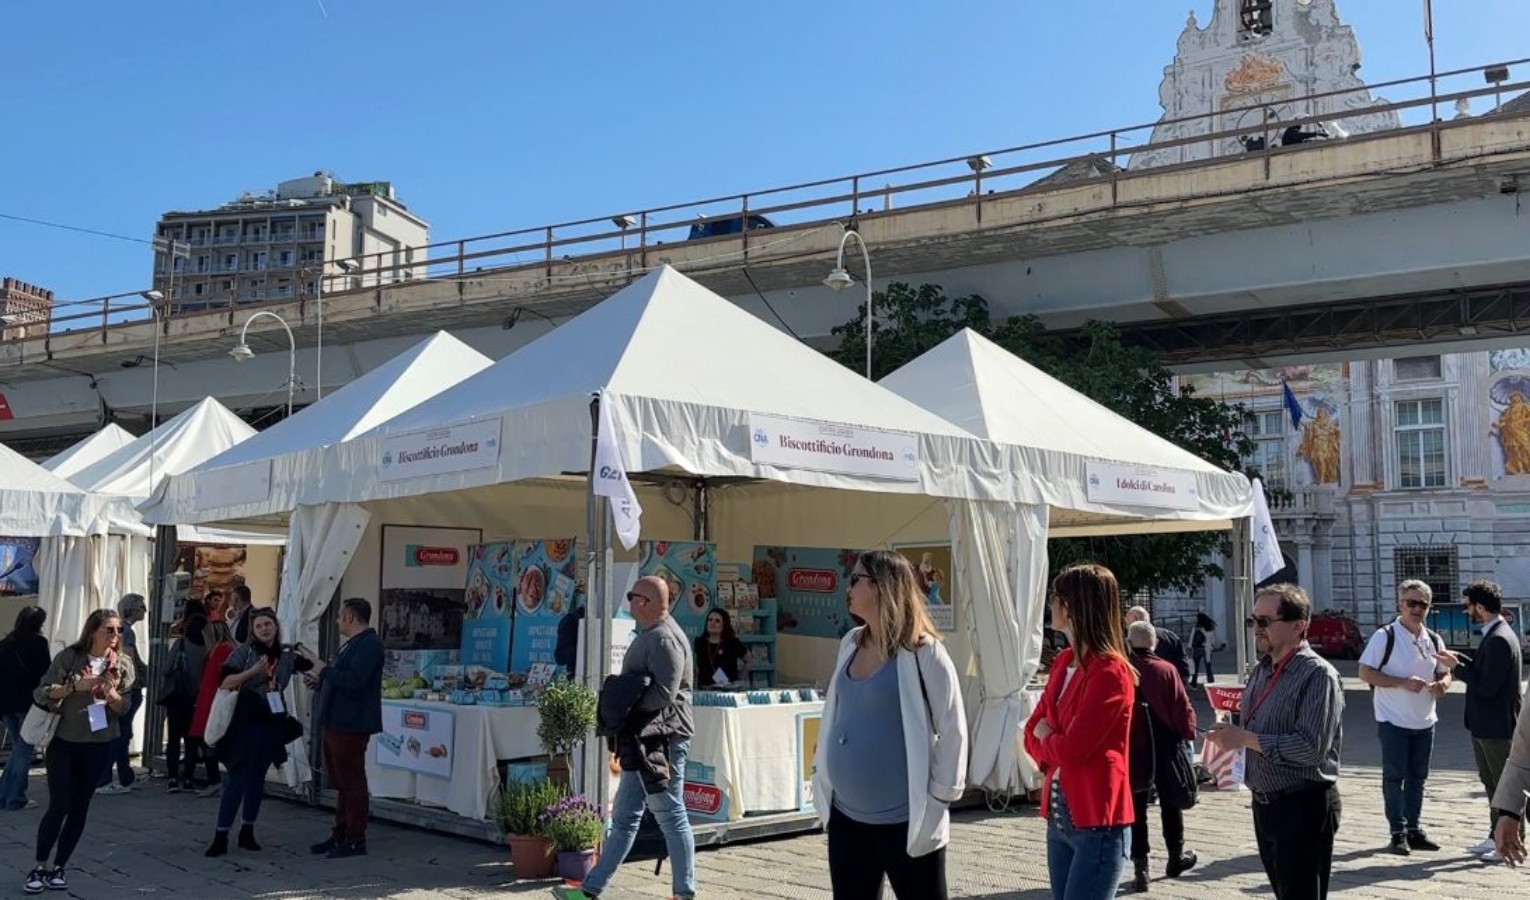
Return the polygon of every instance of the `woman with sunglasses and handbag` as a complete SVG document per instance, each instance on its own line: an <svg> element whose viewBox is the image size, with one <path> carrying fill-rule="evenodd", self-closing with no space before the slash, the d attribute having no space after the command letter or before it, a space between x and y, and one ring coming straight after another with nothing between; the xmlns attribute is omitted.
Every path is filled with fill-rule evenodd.
<svg viewBox="0 0 1530 900"><path fill-rule="evenodd" d="M119 718L128 710L122 689L132 684L135 675L128 657L119 653L124 623L117 610L96 610L87 619L79 640L57 654L33 696L35 705L52 716L52 735L45 752L49 805L39 824L35 867L28 875L23 889L30 895L48 890L67 890L65 868L83 833L99 777L107 764L110 745L119 733Z"/></svg>
<svg viewBox="0 0 1530 900"><path fill-rule="evenodd" d="M285 759L285 745L295 738L289 732L296 724L287 711L283 694L294 673L312 670L312 662L281 644L279 627L274 610L259 607L251 612L249 639L232 652L222 666L220 691L238 692L232 720L214 749L228 771L220 800L214 839L204 854L209 857L223 856L228 850L228 837L236 813L243 807L242 826L236 842L241 849L260 851L253 832L262 801L267 770L275 763Z"/></svg>
<svg viewBox="0 0 1530 900"><path fill-rule="evenodd" d="M843 638L827 696L814 759L813 796L821 822L827 827L830 876L835 900L877 900L885 876L898 900L946 900L945 848L949 838L949 805L964 793L967 762L966 719L955 666L941 644L910 562L902 555L886 551L861 553L853 569L848 597L849 611L861 624ZM908 790L888 790L888 786L903 784Z"/></svg>

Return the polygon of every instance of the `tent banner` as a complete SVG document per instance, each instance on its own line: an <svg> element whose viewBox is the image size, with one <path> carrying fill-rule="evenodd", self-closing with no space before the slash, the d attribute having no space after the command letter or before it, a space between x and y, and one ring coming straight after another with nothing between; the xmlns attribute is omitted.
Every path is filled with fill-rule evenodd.
<svg viewBox="0 0 1530 900"><path fill-rule="evenodd" d="M1092 503L1116 504L1193 511L1199 509L1199 499L1195 473L1186 471L1172 470L1091 461L1086 462L1088 500Z"/></svg>
<svg viewBox="0 0 1530 900"><path fill-rule="evenodd" d="M899 481L918 481L920 476L919 438L915 434L755 413L749 414L751 460L758 464Z"/></svg>
<svg viewBox="0 0 1530 900"><path fill-rule="evenodd" d="M39 592L39 579L32 560L40 546L40 537L0 537L0 595L33 595Z"/></svg>
<svg viewBox="0 0 1530 900"><path fill-rule="evenodd" d="M717 572L714 544L689 541L651 541L640 543L641 562L639 572L640 576L658 576L669 585L671 614L687 635L694 639L704 631L706 617L713 607L716 596Z"/></svg>
<svg viewBox="0 0 1530 900"><path fill-rule="evenodd" d="M500 420L491 419L390 436L384 439L379 476L384 482L466 471L495 466L499 462L500 442Z"/></svg>

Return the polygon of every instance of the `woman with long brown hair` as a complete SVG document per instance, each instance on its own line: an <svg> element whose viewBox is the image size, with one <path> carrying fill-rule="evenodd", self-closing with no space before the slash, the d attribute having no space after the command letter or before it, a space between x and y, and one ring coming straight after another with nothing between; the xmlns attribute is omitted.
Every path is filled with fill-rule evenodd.
<svg viewBox="0 0 1530 900"><path fill-rule="evenodd" d="M862 624L843 637L827 697L815 756L814 801L827 832L830 874L835 900L876 900L885 876L899 900L944 900L947 896L944 849L949 837L949 807L964 791L967 753L966 721L957 673L929 615L911 564L899 553L872 551L860 554L851 576L849 611Z"/></svg>
<svg viewBox="0 0 1530 900"><path fill-rule="evenodd" d="M721 608L713 608L707 615L702 633L695 639L693 651L696 674L702 689L725 686L748 678L749 664L749 650L738 637L728 612Z"/></svg>
<svg viewBox="0 0 1530 900"><path fill-rule="evenodd" d="M99 776L107 764L109 746L119 733L119 721L128 707L122 690L132 685L135 675L129 658L120 652L124 621L116 610L102 609L89 614L79 640L58 653L32 696L35 704L59 715L55 732L45 751L49 805L38 827L36 864L24 883L26 893L68 889L64 870L82 835ZM50 854L54 865L48 866Z"/></svg>
<svg viewBox="0 0 1530 900"><path fill-rule="evenodd" d="M1125 864L1128 830L1134 819L1128 764L1131 712L1136 679L1124 649L1120 592L1112 571L1094 563L1065 568L1053 581L1051 603L1052 627L1067 634L1069 645L1055 660L1041 701L1025 725L1024 748L1046 774L1041 809L1047 820L1047 849L1050 884L1054 900L1105 900L1114 896Z"/></svg>

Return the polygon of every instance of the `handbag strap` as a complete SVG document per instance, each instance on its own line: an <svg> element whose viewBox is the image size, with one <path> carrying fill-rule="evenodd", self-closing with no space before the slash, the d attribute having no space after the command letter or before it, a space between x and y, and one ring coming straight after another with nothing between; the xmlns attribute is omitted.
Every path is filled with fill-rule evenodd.
<svg viewBox="0 0 1530 900"><path fill-rule="evenodd" d="M933 715L933 709L930 701L927 687L923 673L919 654L920 648L916 648L913 652L922 695L930 725L931 735L938 736Z"/></svg>

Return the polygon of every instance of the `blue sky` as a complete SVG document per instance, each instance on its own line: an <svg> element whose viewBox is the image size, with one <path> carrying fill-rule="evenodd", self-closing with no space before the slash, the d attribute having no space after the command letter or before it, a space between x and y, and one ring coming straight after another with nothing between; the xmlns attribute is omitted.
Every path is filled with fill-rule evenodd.
<svg viewBox="0 0 1530 900"><path fill-rule="evenodd" d="M433 240L452 239L844 175L1150 121L1158 117L1157 86L1191 6L1208 22L1212 0L1095 0L1079 2L944 0L773 0L766 2L426 0L157 0L151 4L53 0L0 7L6 74L1 90L8 131L0 157L0 212L146 238L164 209L206 208L322 168L350 181L391 179L402 202L432 223ZM0 270L75 299L146 288L151 260L147 246L0 219ZM1435 0L1436 37L1441 71L1530 55L1530 4L1523 0ZM1360 36L1366 80L1374 83L1427 72L1421 0L1340 0L1339 11Z"/></svg>

